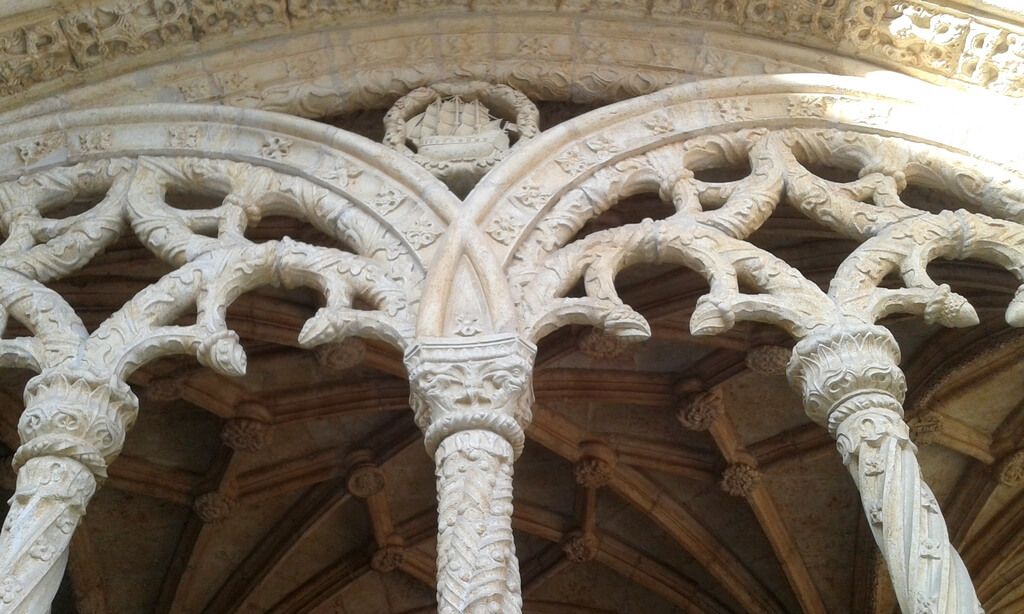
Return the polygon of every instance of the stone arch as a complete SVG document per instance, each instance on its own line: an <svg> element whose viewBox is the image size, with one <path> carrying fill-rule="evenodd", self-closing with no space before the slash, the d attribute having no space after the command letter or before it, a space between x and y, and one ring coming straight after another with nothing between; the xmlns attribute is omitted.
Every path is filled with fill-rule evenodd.
<svg viewBox="0 0 1024 614"><path fill-rule="evenodd" d="M403 350L413 342L418 301L428 265L455 213L455 198L428 173L383 146L331 127L263 112L181 105L104 109L46 117L10 127L0 134L3 223L4 313L22 322L33 336L2 341L0 352L5 364L40 371L25 388L26 408L19 423L20 446L13 460L22 478L4 529L0 573L10 589L3 603L20 611L46 610L67 556L68 540L110 462L116 458L137 415L138 402L125 380L140 365L165 355L187 354L224 375L239 375L246 370L245 352L226 321L226 309L239 295L262 285L309 286L322 293L325 303L303 327L298 343L310 347L356 335L379 338ZM78 271L121 235L131 232L173 271L140 292L89 335L66 301L42 284ZM314 245L286 238L259 243L246 238L245 229L266 214L298 217L346 248ZM100 202L83 211L73 210L65 217L47 217L53 210L75 202L85 194ZM12 542L12 535L32 535L32 543ZM195 322L177 323L195 307ZM25 487L41 480L53 488ZM172 188L181 191L176 201L168 196Z"/></svg>
<svg viewBox="0 0 1024 614"><path fill-rule="evenodd" d="M767 253L737 255L737 262L762 258L778 270L768 277L790 276L792 284L777 286L777 296L797 292L804 307L775 305L723 307L720 297L736 291L735 273L708 253L689 263L732 288L716 288L698 304L692 325L695 332L714 333L728 328L745 310L758 311L798 335L829 323L829 317L871 322L895 309L924 315L949 326L973 322L972 309L950 291L931 282L923 269L933 257L976 257L999 263L1017 274L1020 281L1021 157L983 115L960 120L949 116L964 100L955 96L925 99L938 93L927 89L896 97L860 79L822 76L766 76L680 86L597 110L548 131L488 175L467 198L466 207L508 273L522 311L554 309L521 325L536 340L554 325L552 322L587 322L619 331L625 337L647 335L641 318L619 302L610 281L626 261L658 261L651 245L620 249L623 242L668 240L663 223L619 229L619 236L606 238L608 267L590 267L603 247L584 247L572 256L580 265L558 277L557 252L588 222L620 199L640 191L658 194L675 207L677 220L691 219L719 238L719 246L745 241L771 214L783 192L818 223L864 244L845 265L845 278L883 265L886 271L901 270L909 289L904 294L870 290L885 273L880 269L848 288L834 284L827 297ZM953 216L1003 247L993 251L956 235L936 242L907 241L902 253L887 260L872 245L892 246L883 229L898 218L920 227L950 225ZM898 194L910 182L941 190L968 204L971 212L929 214L900 203ZM539 307L546 300L532 295L545 274L554 285L547 289L553 299L586 273L589 298ZM753 169L743 181L731 184L694 180L693 172L720 165L749 162ZM813 179L800 164L836 164L856 174L851 183ZM1006 318L1019 324L1016 298ZM817 202L836 191L836 203ZM756 276L751 270L738 271L741 276Z"/></svg>

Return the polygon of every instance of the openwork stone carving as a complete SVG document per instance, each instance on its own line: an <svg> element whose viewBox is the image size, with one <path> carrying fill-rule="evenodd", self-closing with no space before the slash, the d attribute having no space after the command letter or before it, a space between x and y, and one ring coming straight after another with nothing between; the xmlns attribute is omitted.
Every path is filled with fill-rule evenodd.
<svg viewBox="0 0 1024 614"><path fill-rule="evenodd" d="M836 128L832 111L851 100L834 83L818 92L781 95L773 82L757 92L761 104L702 85L703 100L680 102L670 92L596 113L525 145L530 120L511 116L519 131L523 161L506 160L461 208L440 183L394 151L362 142L311 142L312 136L277 118L274 130L250 128L251 117L222 109L238 126L210 114L167 124L72 125L83 120L65 116L38 134L20 134L0 152L23 177L1 184L0 319L12 317L31 330L31 337L0 340L0 362L41 371L28 390L17 488L28 503L16 503L0 549L2 595L46 603L57 586L48 580L68 542L62 537L33 550L9 537L72 529L108 463L117 453L136 410L123 379L143 364L161 356L184 353L225 375L243 374L246 360L237 335L226 326L225 310L237 296L258 286L311 287L323 293L326 305L302 327L300 346L336 344L353 335L377 338L404 350L411 386L410 402L436 465L439 500L439 612L520 611L521 597L511 526L512 468L531 416L533 342L564 324L593 325L622 342L646 339L651 325L619 296L615 275L635 263L689 266L710 284L692 312L693 335L721 334L743 320L775 324L799 338L787 371L813 420L829 428L855 481L904 608L922 604L937 611L969 611L976 605L967 575L948 541L934 497L921 480L901 405L906 386L892 335L871 324L885 315L908 312L945 326L971 325L977 317L967 300L927 276L927 264L936 258L981 258L1024 276L1024 207L1019 176L921 143ZM40 283L72 273L127 231L175 270L138 295L90 336L65 301ZM747 241L784 200L818 224L858 243L826 294L793 267ZM254 244L245 232L267 214L304 219L339 245L321 248L290 239ZM654 195L673 210L667 217L580 234L589 222L637 193ZM493 116L498 104L460 89L433 89L419 110L399 105L392 119L423 124L434 101L475 101ZM902 193L916 183L966 201L964 211L924 211L904 203ZM722 410L718 392L699 394L679 415L687 428L709 429ZM613 458L583 453L575 476L590 491L607 483ZM383 486L379 472L356 465L349 480L354 495L372 497ZM63 220L47 220L46 211L86 195L102 195L89 212ZM213 522L230 512L231 497L210 492L197 500L197 510ZM757 480L750 467L735 466L722 479L727 491L747 495ZM732 182L698 180L700 171L750 166L750 173ZM873 98L861 107L863 125L883 126L888 109ZM218 201L206 210L175 206L169 194L177 191ZM811 172L818 165L837 165L858 175L842 184ZM34 507L56 463L65 489ZM583 561L596 555L590 531L566 552ZM1019 291L1006 311L1009 324L1024 325L1024 292ZM748 357L751 368L777 372L781 353ZM259 449L248 425L225 438L242 449ZM388 545L374 567L392 569L403 561ZM443 286L453 280L476 280L452 298ZM707 126L708 118L766 129ZM443 158L424 163L455 168L467 160ZM890 273L901 275L904 287L881 287ZM196 322L175 323L195 306ZM495 152L503 142L483 139Z"/></svg>
<svg viewBox="0 0 1024 614"><path fill-rule="evenodd" d="M102 117L78 118L58 128L69 138L49 139L53 150L40 156L88 155L101 159L29 172L0 185L0 225L5 239L0 248L0 329L12 318L29 329L31 336L0 340L0 363L40 371L26 388L26 408L18 427L22 442L14 458L24 505L16 502L0 537L0 582L7 582L3 601L15 611L44 611L58 587L71 533L135 419L138 404L124 380L141 365L166 355L187 354L224 375L244 374L246 359L237 334L226 326L226 309L240 294L263 285L310 286L324 294L325 304L304 327L300 342L310 347L356 335L374 336L404 349L412 337L417 295L424 273L416 248L402 238L405 221L387 222L373 211L372 201L382 190L392 192L406 215L439 228L449 207L441 197L434 208L419 208L402 186L410 184L403 171L432 182L432 178L380 146L376 154L394 158L385 174L375 162L311 143L209 116L195 137L137 115L138 129L73 125L77 122L104 121ZM64 300L40 283L72 274L125 232L133 232L141 243L176 270L142 291L90 334ZM244 238L247 225L258 223L265 211L304 219L347 249L314 246L287 239L258 244ZM278 170L229 160L214 150L193 158L164 157L165 148L198 147L205 142L236 143L222 131L254 131L253 143L274 142L279 155L250 146L238 158L271 157ZM265 444L265 430L243 419L225 428L225 443L251 452ZM198 497L195 510L209 523L225 519L234 504L233 495L217 492ZM203 198L223 194L219 207L182 209L168 202L172 190ZM345 194L326 188L342 160L357 168L358 180L345 186ZM83 212L56 220L47 214L86 196L99 202ZM286 163L304 164L302 173L290 174L279 170ZM53 536L46 544L24 543L24 536ZM195 323L177 323L194 307ZM115 156L120 147L132 151L132 160ZM156 145L156 158L139 154ZM132 113L107 118L114 124ZM304 178L317 173L319 184Z"/></svg>
<svg viewBox="0 0 1024 614"><path fill-rule="evenodd" d="M516 144L532 139L538 132L539 115L536 107L525 95L511 87L481 82L442 83L416 89L399 99L385 116L385 143L412 158L446 183L458 194L465 194L481 176L509 153Z"/></svg>
<svg viewBox="0 0 1024 614"><path fill-rule="evenodd" d="M391 573L399 569L405 560L405 547L400 544L394 544L390 543L374 551L371 560L371 567L376 571L382 573Z"/></svg>

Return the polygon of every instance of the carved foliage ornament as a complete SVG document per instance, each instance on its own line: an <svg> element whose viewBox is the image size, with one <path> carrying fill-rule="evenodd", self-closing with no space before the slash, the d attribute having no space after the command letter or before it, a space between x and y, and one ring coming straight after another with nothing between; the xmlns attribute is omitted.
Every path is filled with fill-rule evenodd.
<svg viewBox="0 0 1024 614"><path fill-rule="evenodd" d="M900 355L898 346L890 333L882 327L862 325L843 325L823 329L797 343L788 368L789 381L802 394L804 408L809 417L835 434L838 427L847 417L865 408L886 409L902 416L902 402L906 393L905 377L898 366Z"/></svg>
<svg viewBox="0 0 1024 614"><path fill-rule="evenodd" d="M539 133L539 113L533 102L519 91L506 85L496 85L484 82L462 82L458 83L441 83L413 90L398 100L386 114L384 143L410 157L447 183L456 193L465 194L479 178L508 154L515 146L530 140Z"/></svg>
<svg viewBox="0 0 1024 614"><path fill-rule="evenodd" d="M531 374L536 348L515 336L495 335L474 337L463 341L422 341L408 352L405 359L409 374L411 389L410 404L414 411L417 425L424 431L427 449L431 454L446 437L461 430L490 430L503 436L512 446L517 457L521 452L525 439L523 430L532 418L533 391Z"/></svg>

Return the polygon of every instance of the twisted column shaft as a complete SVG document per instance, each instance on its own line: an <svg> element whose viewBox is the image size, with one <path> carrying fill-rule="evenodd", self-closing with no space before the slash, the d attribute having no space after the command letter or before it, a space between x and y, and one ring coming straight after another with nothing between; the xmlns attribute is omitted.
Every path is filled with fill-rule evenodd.
<svg viewBox="0 0 1024 614"><path fill-rule="evenodd" d="M870 527L886 561L902 612L926 614L953 613L975 614L982 611L969 575L958 553L950 542L946 524L934 495L922 478L914 444L910 440L908 427L899 414L889 409L865 409L846 418L837 429L838 449L860 492Z"/></svg>
<svg viewBox="0 0 1024 614"><path fill-rule="evenodd" d="M71 539L100 483L106 476L106 466L122 448L125 432L135 417L136 401L126 386L114 387L71 374L45 373L30 381L26 389L26 409L19 422L19 433L22 443L13 460L18 471L16 490L0 536L0 614L43 614L50 611L51 603L60 585L68 558Z"/></svg>
<svg viewBox="0 0 1024 614"><path fill-rule="evenodd" d="M906 390L904 375L898 367L899 349L888 330L877 326L849 325L834 327L811 336L796 345L788 370L790 381L802 393L806 411L811 418L828 429L836 439L838 449L858 488L869 524L889 570L895 592L902 611L908 614L977 614L983 612L967 569L950 541L943 516L931 489L923 480L908 426L904 420L902 403Z"/></svg>
<svg viewBox="0 0 1024 614"><path fill-rule="evenodd" d="M423 429L428 452L435 457L439 511L437 597L439 614L519 614L522 609L521 585L512 530L512 490L513 462L521 452L532 403L531 370L535 347L513 336L496 336L432 341L415 346L406 356L412 389L411 402L419 426Z"/></svg>
<svg viewBox="0 0 1024 614"><path fill-rule="evenodd" d="M19 470L17 487L0 538L0 612L26 614L49 612L51 602L60 584L67 561L71 537L85 512L86 506L96 491L97 483L91 471L79 462L69 458L56 456L42 456L31 459Z"/></svg>

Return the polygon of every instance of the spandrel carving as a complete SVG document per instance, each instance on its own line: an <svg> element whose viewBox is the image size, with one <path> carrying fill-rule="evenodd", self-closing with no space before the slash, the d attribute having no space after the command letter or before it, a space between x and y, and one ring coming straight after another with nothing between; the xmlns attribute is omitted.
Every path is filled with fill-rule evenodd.
<svg viewBox="0 0 1024 614"><path fill-rule="evenodd" d="M410 157L445 182L457 194L465 194L493 166L508 155L515 145L529 141L538 133L539 114L535 105L525 95L511 87L481 82L438 83L411 91L396 102L385 116L385 143Z"/></svg>

